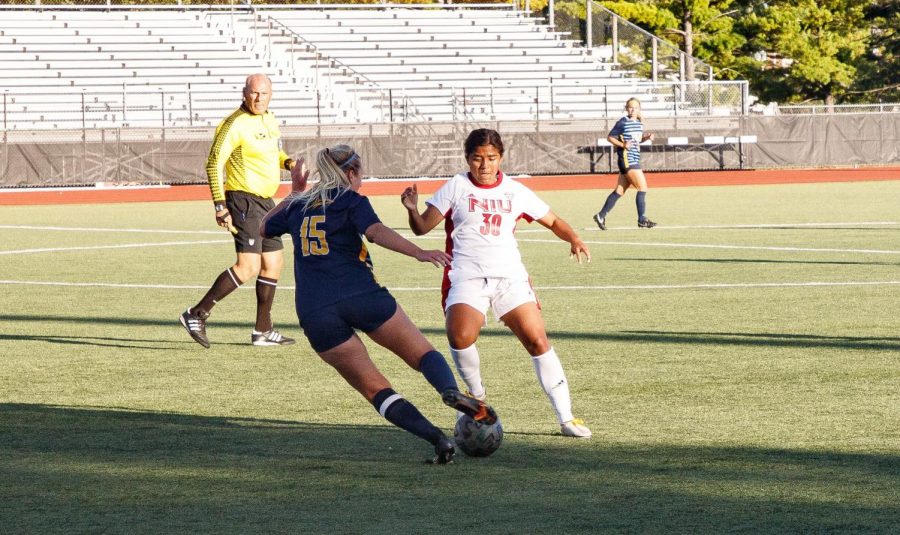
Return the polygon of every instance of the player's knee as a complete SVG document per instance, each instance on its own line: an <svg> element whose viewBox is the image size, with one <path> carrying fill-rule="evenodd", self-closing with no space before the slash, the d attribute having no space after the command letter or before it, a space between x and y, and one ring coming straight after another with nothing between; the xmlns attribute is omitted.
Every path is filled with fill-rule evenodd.
<svg viewBox="0 0 900 535"><path fill-rule="evenodd" d="M261 265L259 261L254 262L252 261L240 261L233 268L235 273L242 281L246 281L260 274Z"/></svg>
<svg viewBox="0 0 900 535"><path fill-rule="evenodd" d="M450 347L455 348L460 348L460 349L469 347L477 341L478 335L478 330L456 329L452 331L448 331L447 336Z"/></svg>
<svg viewBox="0 0 900 535"><path fill-rule="evenodd" d="M551 347L549 340L546 336L540 336L523 341L523 345L530 355L541 355L547 353Z"/></svg>

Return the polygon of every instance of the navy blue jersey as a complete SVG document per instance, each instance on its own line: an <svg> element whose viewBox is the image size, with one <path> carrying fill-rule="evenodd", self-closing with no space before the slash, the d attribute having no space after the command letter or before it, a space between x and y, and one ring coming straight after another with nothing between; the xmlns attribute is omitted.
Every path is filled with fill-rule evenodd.
<svg viewBox="0 0 900 535"><path fill-rule="evenodd" d="M607 136L616 138L623 142L636 141L637 143L632 147L627 149L616 148L617 153L624 159L625 167L629 168L640 164L640 149L638 145L641 141L643 136L643 124L637 119L630 119L626 116L619 119Z"/></svg>
<svg viewBox="0 0 900 535"><path fill-rule="evenodd" d="M345 190L340 195L335 189L329 193L335 198L324 208L317 200L311 203L309 209L304 209L304 201L295 201L272 216L266 223L265 232L267 236L279 236L285 233L291 233L294 249L294 271L296 283L296 306L298 317L302 320L305 313L313 313L322 306L329 305L353 296L382 288L375 280L371 259L364 241L363 234L368 227L380 221L367 198L350 190Z"/></svg>

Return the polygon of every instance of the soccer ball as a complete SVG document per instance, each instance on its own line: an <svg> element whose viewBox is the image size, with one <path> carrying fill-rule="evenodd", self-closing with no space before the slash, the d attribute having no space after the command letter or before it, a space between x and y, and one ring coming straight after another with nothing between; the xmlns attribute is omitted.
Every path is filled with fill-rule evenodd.
<svg viewBox="0 0 900 535"><path fill-rule="evenodd" d="M501 423L499 419L492 425L483 424L476 421L467 415L463 415L456 422L454 437L456 446L468 456L477 457L487 457L496 451L502 443L503 431Z"/></svg>

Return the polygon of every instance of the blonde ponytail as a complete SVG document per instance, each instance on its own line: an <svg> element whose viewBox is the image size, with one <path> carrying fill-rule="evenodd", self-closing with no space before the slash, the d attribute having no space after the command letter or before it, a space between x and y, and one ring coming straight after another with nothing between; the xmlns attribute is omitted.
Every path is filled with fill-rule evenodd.
<svg viewBox="0 0 900 535"><path fill-rule="evenodd" d="M345 191L350 189L351 184L346 171L353 170L358 172L361 168L360 158L353 148L345 144L340 144L335 146L318 151L315 162L316 168L310 178L311 187L294 197L293 202L304 202L304 209L315 203L325 206Z"/></svg>

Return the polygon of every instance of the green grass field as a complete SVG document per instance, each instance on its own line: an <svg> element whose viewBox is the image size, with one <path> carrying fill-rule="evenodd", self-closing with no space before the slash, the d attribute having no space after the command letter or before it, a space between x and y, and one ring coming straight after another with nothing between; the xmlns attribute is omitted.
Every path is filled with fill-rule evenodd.
<svg viewBox="0 0 900 535"><path fill-rule="evenodd" d="M635 228L633 193L621 200L602 234L590 220L607 191L541 192L541 196L578 229L593 251L593 262L579 266L568 259L567 246L537 225L522 225L517 236L544 310L548 331L568 373L576 415L587 421L595 436L586 442L562 437L523 348L498 323L490 322L479 341L486 387L507 431L502 448L489 459L458 458L452 466L426 466L429 445L389 425L301 340L291 348L258 348L248 345L255 308L253 290L241 289L217 306L209 325L210 351L189 340L177 318L234 259L229 236L214 227L208 202L0 207L0 265L4 308L0 320L0 533L352 533L847 532L898 533L900 523L900 182L655 189L648 194L649 215L661 225L649 231ZM439 349L446 348L439 302L440 270L373 246L376 274ZM418 374L370 343L372 355L397 389L439 425L451 430L454 417ZM284 334L303 338L293 311L292 263L288 260L273 314ZM376 197L372 201L386 224L404 229L405 216L396 197ZM444 246L438 232L416 240L430 249Z"/></svg>

